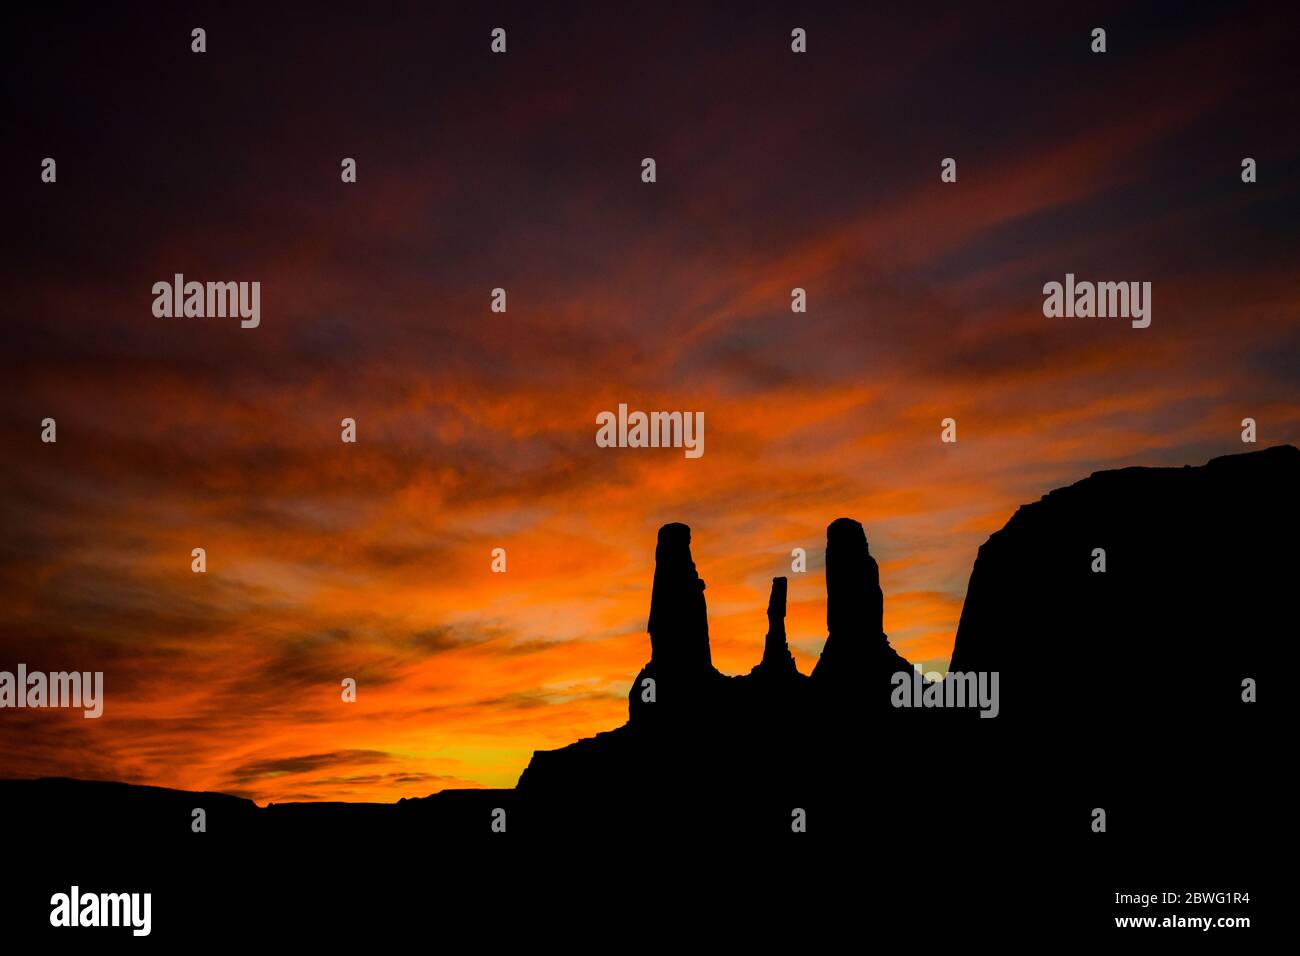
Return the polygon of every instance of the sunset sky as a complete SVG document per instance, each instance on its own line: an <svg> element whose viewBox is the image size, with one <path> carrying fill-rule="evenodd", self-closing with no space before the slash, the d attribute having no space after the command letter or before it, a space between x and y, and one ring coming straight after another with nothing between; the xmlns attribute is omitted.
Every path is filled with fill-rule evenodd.
<svg viewBox="0 0 1300 956"><path fill-rule="evenodd" d="M708 598L714 664L744 673L762 656L768 584L804 546L809 572L791 576L788 630L800 669L809 672L825 638L824 531L836 516L860 519L881 567L886 633L910 661L945 668L977 547L1022 504L1104 467L1183 464L1300 439L1300 292L1297 288L1300 153L1293 36L1262 7L1177 5L1177 20L1101 5L837 14L778 4L638 5L638 12L546 3L468 11L414 3L290 17L238 5L32 11L5 32L4 275L0 505L0 669L104 671L105 713L0 710L0 777L61 775L237 793L258 800L397 800L455 786L512 786L532 754L623 723L630 682L650 654L645 628L657 527L685 521ZM596 447L596 415L623 402L635 409L705 412L705 453ZM1042 285L1070 272L1080 279L1152 282L1152 322L1044 317ZM261 327L218 318L155 318L151 286L181 272L190 280L261 281ZM1256 418L1260 444L1242 446L1240 421ZM1108 53L1089 52L1092 27L1108 28ZM488 51L494 26L508 30L508 53ZM342 158L357 159L358 183L339 182ZM790 52L792 28L808 30L808 53ZM957 183L940 183L940 160L957 159ZM189 52L194 26L206 28L208 53ZM943 418L957 419L957 444L939 442ZM790 312L793 287L807 289L808 313ZM489 311L492 288L507 289L508 312ZM208 573L190 572L192 548L206 548ZM340 442L342 418L357 420L357 444ZM1241 182L1242 158L1257 159L1258 183ZM342 678L358 680L357 703L340 701ZM43 418L57 419L57 444L40 442ZM57 183L39 181L45 156L57 159ZM658 182L641 182L642 158L656 158ZM508 572L490 572L495 547L507 549Z"/></svg>

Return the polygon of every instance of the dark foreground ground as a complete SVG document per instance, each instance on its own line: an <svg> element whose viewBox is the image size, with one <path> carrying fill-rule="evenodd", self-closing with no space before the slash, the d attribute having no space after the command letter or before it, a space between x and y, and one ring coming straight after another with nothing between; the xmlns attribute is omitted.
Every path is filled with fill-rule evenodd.
<svg viewBox="0 0 1300 956"><path fill-rule="evenodd" d="M1210 785L1184 789L1185 775L1173 772L1166 787L1129 792L1118 780L1108 798L1108 831L1094 834L1087 824L1091 808L1064 798L1059 781L1036 781L1032 759L1015 787L1001 792L1006 808L978 820L956 808L945 818L922 819L919 810L852 795L808 805L808 832L791 833L785 806L759 804L743 809L694 802L686 791L642 827L617 825L592 807L586 827L581 796L560 812L529 808L510 791L460 792L394 806L285 806L260 809L228 797L64 781L8 782L1 785L7 863L0 906L7 941L40 937L63 944L174 948L197 943L318 943L336 940L424 939L431 946L476 942L485 946L654 948L698 944L796 946L812 951L902 940L922 946L1022 940L1058 944L1085 938L1147 946L1238 949L1262 938L1282 862L1277 780L1230 766ZM51 928L51 896L75 884L84 892L151 892L151 936L135 939L126 928ZM1249 916L1252 928L1115 928L1115 916ZM1115 893L1178 893L1177 906L1119 905ZM1188 893L1249 893L1250 903L1191 903ZM208 832L192 833L187 825L194 805L208 807ZM507 832L490 829L495 808L506 810ZM714 832L706 823L730 815L744 819ZM942 775L942 769L917 765L914 773Z"/></svg>

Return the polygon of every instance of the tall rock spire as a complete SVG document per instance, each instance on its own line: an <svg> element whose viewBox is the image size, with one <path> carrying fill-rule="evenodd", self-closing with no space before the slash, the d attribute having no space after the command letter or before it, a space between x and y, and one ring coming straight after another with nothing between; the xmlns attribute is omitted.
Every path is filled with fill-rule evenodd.
<svg viewBox="0 0 1300 956"><path fill-rule="evenodd" d="M795 676L799 673L788 647L785 628L787 581L786 577L774 577L772 581L772 585L767 612L769 626L765 641L764 653L761 662L752 669L751 673L769 676Z"/></svg>
<svg viewBox="0 0 1300 956"><path fill-rule="evenodd" d="M871 557L862 524L846 517L833 521L827 531L826 563L828 639L812 675L815 684L827 687L841 687L846 691L861 690L875 698L881 679L887 682L896 671L911 671L911 665L892 649L883 630L883 599L877 562Z"/></svg>
<svg viewBox="0 0 1300 956"><path fill-rule="evenodd" d="M712 670L706 605L704 597L705 582L698 576L690 551L690 527L680 523L669 523L659 529L648 626L652 649L651 660L661 675Z"/></svg>
<svg viewBox="0 0 1300 956"><path fill-rule="evenodd" d="M708 690L720 676L712 665L703 579L698 576L690 551L690 529L686 524L670 523L661 527L658 536L648 627L651 644L651 659L641 670L629 691L629 712L632 723L641 726L660 721L661 716L675 715L679 719L688 717L694 707L707 703Z"/></svg>
<svg viewBox="0 0 1300 956"><path fill-rule="evenodd" d="M862 525L853 519L839 518L827 528L826 558L828 650L837 634L874 636L883 633L883 593L880 585L878 565L871 555Z"/></svg>

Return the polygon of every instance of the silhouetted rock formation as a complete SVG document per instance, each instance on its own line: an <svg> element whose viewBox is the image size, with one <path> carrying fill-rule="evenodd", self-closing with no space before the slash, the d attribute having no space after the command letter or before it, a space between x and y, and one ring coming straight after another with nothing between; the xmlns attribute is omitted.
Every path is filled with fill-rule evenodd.
<svg viewBox="0 0 1300 956"><path fill-rule="evenodd" d="M1240 707L1241 682L1275 667L1281 649L1272 641L1283 618L1281 598L1297 588L1296 544L1300 538L1300 449L1283 446L1212 460L1200 468L1133 468L1100 472L1024 506L978 550L949 665L953 671L1000 671L1004 693L1003 714L1010 722L1051 720L1058 728L1077 723L1082 733L1194 711L1207 716L1206 725L1249 718L1252 709ZM1093 571L1097 549L1104 551L1105 571Z"/></svg>
<svg viewBox="0 0 1300 956"><path fill-rule="evenodd" d="M651 659L636 677L629 692L629 717L634 721L667 719L690 720L698 707L707 704L722 677L712 665L708 631L707 608L704 596L705 583L698 575L690 551L690 528L683 524L672 522L659 530L648 626L651 642ZM646 699L651 691L655 697L653 708Z"/></svg>
<svg viewBox="0 0 1300 956"><path fill-rule="evenodd" d="M800 675L787 643L785 624L787 589L787 578L777 577L772 579L772 585L767 612L769 627L765 639L764 653L761 660L751 671L751 675L766 681L775 682L797 680Z"/></svg>
<svg viewBox="0 0 1300 956"><path fill-rule="evenodd" d="M690 528L684 524L672 523L660 528L656 550L656 563L647 628L651 642L651 660L663 675L700 675L713 669L708 633L707 610L704 597L705 583L698 575L690 551Z"/></svg>
<svg viewBox="0 0 1300 956"><path fill-rule="evenodd" d="M880 585L878 565L870 554L863 526L853 519L839 518L828 527L825 560L826 573L828 638L811 676L814 691L830 705L867 706L882 710L888 707L892 676L901 672L910 673L912 666L890 646L883 630L883 593Z"/></svg>
<svg viewBox="0 0 1300 956"><path fill-rule="evenodd" d="M0 782L0 810L19 830L49 834L74 819L131 847L221 848L240 835L260 851L290 855L294 848L477 840L495 849L489 823L494 808L508 810L511 833L608 840L611 833L789 838L792 816L806 812L809 830L892 864L915 857L919 839L960 841L953 853L977 861L1017 846L1026 870L1035 872L1041 854L1073 853L1074 864L1125 874L1155 852L1222 860L1265 837L1261 806L1281 792L1267 709L1288 672L1300 533L1300 450L1288 446L1222 459L1198 468L1130 469L1100 473L1024 507L980 549L964 606L950 671L1000 673L999 715L981 720L976 709L892 707L890 677L913 668L887 644L878 569L859 523L838 518L827 535L828 640L811 678L796 669L785 635L785 578L773 579L763 660L746 676L725 677L711 665L703 582L695 571L687 527L669 524L660 531L648 622L652 655L630 691L630 720L621 727L533 757L514 791L446 792L393 805L283 805L261 809L233 797L70 781ZM1090 841L1089 813L1106 807L1119 844ZM208 808L207 842L185 841L192 807ZM1246 678L1260 682L1259 704L1241 701ZM1097 547L1105 549L1106 571L1092 571ZM1106 854L1116 844L1134 848L1129 859Z"/></svg>
<svg viewBox="0 0 1300 956"><path fill-rule="evenodd" d="M774 579L763 660L743 677L722 677L710 664L702 585L689 556L689 529L671 524L660 531L650 624L653 656L632 687L630 724L558 750L537 752L519 780L518 792L542 814L575 791L590 795L615 824L644 828L648 817L665 824L674 800L666 782L688 782L695 797L750 809L729 816L736 829L769 826L790 808L814 804L845 819L888 820L893 833L940 818L952 828L1031 828L1056 811L1050 795L1075 792L1116 801L1117 774L1148 788L1161 779L1203 783L1194 736L1164 740L1158 762L1144 747L1112 753L1100 741L1162 734L1187 715L1211 714L1204 736L1225 751L1256 757L1258 710L1241 701L1242 681L1264 673L1265 637L1279 632L1283 595L1295 586L1300 450L1286 446L1180 469L1135 468L1100 473L1023 508L980 549L959 627L950 673L998 675L998 717L981 720L979 707L897 707L891 699L896 675L914 670L889 644L882 627L883 593L862 525L843 517L828 527L826 561L828 639L810 678L795 669L784 631L784 579ZM1043 800L1007 800L996 779L1021 772L1015 761L1030 759ZM655 676L659 696L643 700L641 681ZM1092 571L1095 548L1106 550L1106 571ZM914 681L941 700L947 687ZM943 781L967 783L958 798Z"/></svg>
<svg viewBox="0 0 1300 956"><path fill-rule="evenodd" d="M812 679L799 672L787 644L785 630L786 578L773 579L763 658L747 676L723 676L711 665L703 588L689 551L690 530L682 524L667 524L659 531L649 621L652 655L629 689L629 722L625 726L553 751L538 751L519 780L518 792L557 824L575 809L565 795L579 790L612 813L611 825L626 825L630 808L650 809L661 825L680 829L700 822L667 816L672 788L689 779L698 792L739 802L759 788L783 806L791 790L818 791L838 787L839 750L857 745L853 738L866 711L895 713L888 696L895 673L912 674L912 666L891 648L882 628L883 602L878 570L860 523L844 518L831 523L827 537L828 639ZM892 751L907 747L905 726L887 743ZM742 830L751 818L732 814L731 825ZM588 819L595 810L589 802L579 812ZM917 726L924 716L916 713L910 723Z"/></svg>

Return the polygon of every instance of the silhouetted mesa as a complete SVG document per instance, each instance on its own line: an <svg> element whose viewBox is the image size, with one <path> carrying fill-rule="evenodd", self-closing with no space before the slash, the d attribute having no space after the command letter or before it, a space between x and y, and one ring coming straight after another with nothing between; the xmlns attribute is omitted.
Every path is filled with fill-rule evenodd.
<svg viewBox="0 0 1300 956"><path fill-rule="evenodd" d="M1202 467L1124 469L1100 472L1024 506L979 549L961 615L950 666L953 671L1000 671L1003 702L1000 722L1050 721L1058 734L1077 733L1094 749L1099 736L1114 730L1127 738L1146 728L1169 729L1176 714L1200 714L1196 733L1220 734L1252 716L1241 704L1242 680L1276 669L1280 628L1295 629L1286 603L1299 581L1297 547L1300 536L1300 449L1279 446L1212 460ZM1094 571L1099 550L1104 552L1105 571Z"/></svg>

